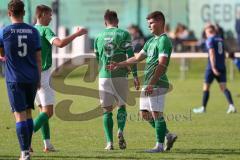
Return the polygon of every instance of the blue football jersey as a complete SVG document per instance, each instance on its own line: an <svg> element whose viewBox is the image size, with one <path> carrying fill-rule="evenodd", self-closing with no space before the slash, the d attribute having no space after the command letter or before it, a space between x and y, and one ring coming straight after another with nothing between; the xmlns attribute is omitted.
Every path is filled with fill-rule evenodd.
<svg viewBox="0 0 240 160"><path fill-rule="evenodd" d="M40 36L38 32L34 27L24 23L17 23L7 26L0 30L0 48L3 48L3 51L5 55L6 61L6 68L5 73L7 82L33 83L38 82L39 80L39 76L37 63L36 58L36 52L41 49L40 40Z"/></svg>
<svg viewBox="0 0 240 160"><path fill-rule="evenodd" d="M215 53L215 64L217 69L221 70L225 70L225 57L224 48L223 39L217 36L211 36L213 37L209 37L206 41L206 46L207 50L212 49L214 49ZM209 59L208 57L208 62L207 69L211 69L210 57Z"/></svg>

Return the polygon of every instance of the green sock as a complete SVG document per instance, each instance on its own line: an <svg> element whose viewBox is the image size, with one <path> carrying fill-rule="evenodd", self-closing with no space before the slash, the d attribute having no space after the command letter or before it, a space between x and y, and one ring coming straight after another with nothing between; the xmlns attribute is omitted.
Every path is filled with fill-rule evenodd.
<svg viewBox="0 0 240 160"><path fill-rule="evenodd" d="M105 112L103 115L103 120L104 130L107 141L108 142L113 142L113 124L112 113L110 112Z"/></svg>
<svg viewBox="0 0 240 160"><path fill-rule="evenodd" d="M155 123L154 119L152 119L148 121L150 125L154 128L155 128Z"/></svg>
<svg viewBox="0 0 240 160"><path fill-rule="evenodd" d="M117 116L118 129L123 132L126 122L127 116L127 114L125 106L124 107L122 106L118 109Z"/></svg>
<svg viewBox="0 0 240 160"><path fill-rule="evenodd" d="M47 114L43 112L41 112L34 120L34 132L37 132L42 126L44 124L48 121L49 118Z"/></svg>
<svg viewBox="0 0 240 160"><path fill-rule="evenodd" d="M47 122L43 124L41 128L42 136L43 140L50 139L50 134L49 121L47 121Z"/></svg>
<svg viewBox="0 0 240 160"><path fill-rule="evenodd" d="M156 138L157 142L162 143L164 143L166 131L166 123L163 117L160 118L155 120L155 126Z"/></svg>

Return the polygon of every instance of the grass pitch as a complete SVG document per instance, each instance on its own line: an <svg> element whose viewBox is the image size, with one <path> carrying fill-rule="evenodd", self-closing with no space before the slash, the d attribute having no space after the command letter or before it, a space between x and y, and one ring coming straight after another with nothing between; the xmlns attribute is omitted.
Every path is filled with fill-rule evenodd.
<svg viewBox="0 0 240 160"><path fill-rule="evenodd" d="M164 159L173 160L186 159L217 160L221 159L232 160L240 159L240 113L229 115L226 114L228 104L224 96L220 91L216 82L212 86L210 94L210 99L208 104L207 113L202 115L194 115L191 111L192 108L200 105L202 96L202 85L206 60L192 60L189 64L189 70L186 75L186 80L179 80L179 60L173 60L170 65L169 76L174 88L167 96L165 109L168 128L179 136L173 148L170 152L155 154L144 153L143 151L154 146L155 142L155 132L147 122L142 121L138 114L138 99L135 99L128 108L128 118L125 131L125 135L127 142L127 150L122 150L118 149L116 132L117 131L116 114L114 112L114 130L115 150L108 152L104 151L105 141L102 124L102 118L97 116L96 113L90 115L97 118L87 120L83 120L90 116L82 117L79 114L91 111L99 105L99 98L94 98L97 94L97 81L91 82L84 82L83 77L87 67L82 67L77 69L64 81L66 85L72 85L70 92L77 95L72 95L65 93L56 92L56 102L58 103L64 100L70 100L72 101L65 101L65 108L61 106L56 108L56 115L50 120L51 130L51 140L58 152L44 154L42 151L43 147L40 131L34 135L32 144L34 151L32 159L47 160L60 160L65 159L69 160L86 159ZM0 160L18 159L19 155L19 148L15 131L15 124L9 106L4 79L0 79L1 98L0 103ZM240 98L235 95L240 94L240 80L239 73L235 70L235 76L233 81L228 81L228 86L232 94L235 104L239 112ZM33 113L34 118L38 112L37 107ZM78 87L88 87L83 91ZM71 107L67 108L68 102L72 103ZM86 96L89 91L92 97ZM56 82L62 80L57 77ZM60 85L59 88L65 87Z"/></svg>

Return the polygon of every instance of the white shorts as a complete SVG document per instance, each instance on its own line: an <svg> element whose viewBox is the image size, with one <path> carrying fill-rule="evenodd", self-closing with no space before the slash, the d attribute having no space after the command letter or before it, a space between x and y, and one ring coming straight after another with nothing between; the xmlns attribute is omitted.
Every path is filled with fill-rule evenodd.
<svg viewBox="0 0 240 160"><path fill-rule="evenodd" d="M42 107L49 105L54 105L55 101L55 97L53 89L50 87L50 83L51 69L49 69L45 71L42 71L41 76L41 87L37 92L35 100L35 103L38 105L44 106Z"/></svg>
<svg viewBox="0 0 240 160"><path fill-rule="evenodd" d="M128 81L127 77L118 77L114 78L99 78L99 92L100 102L102 106L102 107L106 107L114 105L116 101L118 106L121 106L126 104L127 96L129 90L128 85Z"/></svg>
<svg viewBox="0 0 240 160"><path fill-rule="evenodd" d="M144 87L141 91L140 100L140 110L145 110L149 111L153 112L151 111L163 112L164 108L164 107L166 88L154 88L153 93L149 96L145 96L145 92Z"/></svg>

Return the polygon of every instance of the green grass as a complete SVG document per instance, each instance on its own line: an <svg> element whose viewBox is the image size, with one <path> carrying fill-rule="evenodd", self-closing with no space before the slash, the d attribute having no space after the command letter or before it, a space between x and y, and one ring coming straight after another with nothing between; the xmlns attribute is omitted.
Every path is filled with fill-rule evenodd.
<svg viewBox="0 0 240 160"><path fill-rule="evenodd" d="M192 108L201 104L203 75L205 60L192 60L190 64L190 71L186 74L187 80L179 80L179 60L173 60L169 70L169 76L174 88L167 96L165 109L168 128L173 132L178 134L178 139L173 149L169 152L158 154L151 154L143 153L144 150L153 147L155 139L154 131L147 122L142 121L138 116L138 99L136 99L136 104L128 107L128 119L125 134L127 140L128 146L127 150L119 150L117 144L117 136L114 137L116 150L109 152L104 151L105 143L101 117L96 118L86 121L80 121L82 117L78 114L89 111L98 106L99 102L98 98L90 98L86 96L80 96L88 93L89 89L93 89L92 94L97 95L97 81L89 83L82 80L86 67L75 70L65 81L66 84L76 86L72 88L64 88L66 92L80 93L82 95L69 95L57 92L57 103L67 99L74 101L69 110L73 115L67 114L66 110L62 111L61 105L56 108L57 114L51 120L51 130L52 142L58 151L54 153L50 153L46 154L41 151L43 146L40 132L34 135L32 144L34 151L32 159L40 159L38 160L49 159L60 160L65 159L72 160L83 159L166 159L170 160L189 159L199 159L203 160L214 159L218 160L220 159L233 160L240 159L240 124L240 114L226 115L227 103L224 96L220 91L216 83L212 85L207 113L202 115L194 115L190 112ZM19 155L19 148L15 132L15 123L9 107L4 80L0 79L1 100L0 105L0 159L4 160L17 159ZM234 81L229 81L228 86L231 91L236 107L240 106L239 98L236 95L240 93L240 78L236 70ZM60 84L61 80L58 76L54 82L59 89L65 87ZM114 114L115 125L114 126L114 135L116 135L117 128L116 123L116 114ZM34 117L38 114L37 108L34 112ZM90 88L83 91L80 87ZM74 117L76 121L71 121ZM69 119L65 122L63 119Z"/></svg>

